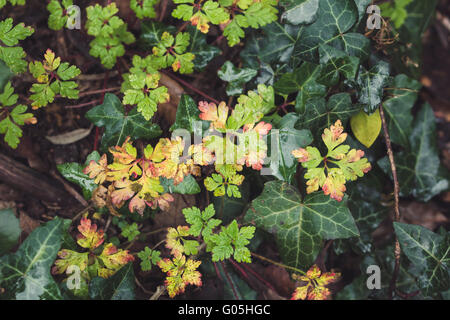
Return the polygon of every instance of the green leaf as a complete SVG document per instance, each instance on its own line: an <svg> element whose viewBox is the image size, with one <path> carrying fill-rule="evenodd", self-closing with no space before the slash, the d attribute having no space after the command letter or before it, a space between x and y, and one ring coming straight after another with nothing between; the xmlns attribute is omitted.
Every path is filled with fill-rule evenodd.
<svg viewBox="0 0 450 320"><path fill-rule="evenodd" d="M3 91L6 84L14 75L14 74L11 70L4 62L0 60L0 91Z"/></svg>
<svg viewBox="0 0 450 320"><path fill-rule="evenodd" d="M319 7L319 0L280 0L279 5L286 9L281 16L282 21L284 19L289 23L294 25L305 24L309 24L313 22L317 19L317 15Z"/></svg>
<svg viewBox="0 0 450 320"><path fill-rule="evenodd" d="M60 290L50 274L50 270L60 248L61 244L63 219L57 218L35 229L26 239L22 244L16 253L6 255L0 258L0 287L7 289L0 297L3 299L24 300L57 300L61 299Z"/></svg>
<svg viewBox="0 0 450 320"><path fill-rule="evenodd" d="M361 34L349 32L358 20L358 9L353 0L319 0L319 8L317 20L312 24L302 28L300 39L296 44L294 56L310 62L319 62L319 54L318 49L321 44L326 44L341 50L345 51L348 55L355 56L364 60L368 57L369 51L370 41Z"/></svg>
<svg viewBox="0 0 450 320"><path fill-rule="evenodd" d="M383 200L382 192L386 183L385 179L379 179L383 176L378 168L374 168L356 183L350 183L347 185L348 205L350 211L354 219L360 234L359 238L342 239L336 240L333 244L334 249L337 254L341 254L347 251L349 247L355 252L359 254L368 254L373 248L373 242L372 233L388 215L389 207L382 204Z"/></svg>
<svg viewBox="0 0 450 320"><path fill-rule="evenodd" d="M21 229L19 224L19 220L16 217L12 209L4 209L0 211L0 256L7 252L15 245L16 245L21 233Z"/></svg>
<svg viewBox="0 0 450 320"><path fill-rule="evenodd" d="M145 249L137 253L137 255L141 260L142 261L140 264L142 270L145 271L149 271L151 270L153 265L155 265L161 260L160 256L160 252L156 250L152 250L148 247L145 247Z"/></svg>
<svg viewBox="0 0 450 320"><path fill-rule="evenodd" d="M380 5L380 9L384 17L388 17L389 18L394 22L395 26L397 29L401 27L404 23L408 15L408 13L406 9L406 6L410 4L413 0L396 0L395 2L395 6L391 3L383 3Z"/></svg>
<svg viewBox="0 0 450 320"><path fill-rule="evenodd" d="M93 108L86 113L86 118L98 127L105 127L105 131L102 137L101 148L107 151L108 147L122 144L126 137L130 136L132 140L143 138L144 139L151 139L160 136L162 132L158 125L145 120L144 118L135 108L126 114L123 106L119 99L113 94L107 93L104 98L104 103Z"/></svg>
<svg viewBox="0 0 450 320"><path fill-rule="evenodd" d="M388 84L390 72L390 67L388 63L383 61L378 61L371 69L367 71L364 67L361 66L356 82L352 86L357 90L357 94L359 101L364 107L364 111L369 114L374 112L378 108L382 101L383 95L383 88Z"/></svg>
<svg viewBox="0 0 450 320"><path fill-rule="evenodd" d="M227 95L232 96L238 95L243 93L246 84L257 75L257 71L253 69L249 68L236 68L230 61L226 61L223 65L218 71L218 75L220 79L228 83L226 90Z"/></svg>
<svg viewBox="0 0 450 320"><path fill-rule="evenodd" d="M165 31L171 34L176 34L176 28L173 26L167 26L160 22L156 21L146 21L142 23L141 33L139 40L139 44L143 49L152 50L152 48L156 46L161 42L162 35Z"/></svg>
<svg viewBox="0 0 450 320"><path fill-rule="evenodd" d="M321 44L319 50L320 62L322 66L317 82L326 86L330 87L336 85L339 81L340 74L342 75L347 79L351 80L355 80L356 75L358 71L360 59L356 57L349 56L344 52L340 50L334 48L327 45Z"/></svg>
<svg viewBox="0 0 450 320"><path fill-rule="evenodd" d="M297 168L298 162L291 152L296 149L303 148L312 143L313 139L311 132L306 129L298 130L293 127L299 119L297 115L290 113L283 117L276 131L271 130L268 137L268 147L270 151L270 168L272 171L272 175L278 179L290 183L293 179ZM274 139L275 144L272 144L272 139Z"/></svg>
<svg viewBox="0 0 450 320"><path fill-rule="evenodd" d="M91 199L92 193L98 186L98 185L94 183L94 179L89 178L89 176L83 173L84 166L78 163L66 163L57 165L58 170L65 179L80 186L82 190L84 198L87 200Z"/></svg>
<svg viewBox="0 0 450 320"><path fill-rule="evenodd" d="M316 133L316 137L320 136L324 128L329 127L334 124L337 120L341 120L344 125L349 118L360 110L359 105L353 105L349 93L338 93L329 98L328 102L326 102L325 98L314 98L309 100L306 104L304 113L300 114L300 121L297 123L296 128L308 128Z"/></svg>
<svg viewBox="0 0 450 320"><path fill-rule="evenodd" d="M206 35L202 33L196 28L190 25L185 29L190 35L191 40L189 45L186 51L196 55L193 61L194 65L194 69L197 71L202 71L208 64L212 59L218 56L221 52L219 48L215 46L207 44L206 39Z"/></svg>
<svg viewBox="0 0 450 320"><path fill-rule="evenodd" d="M291 63L292 61L291 57L295 46L299 40L301 28L287 24L283 25L277 22L274 22L262 28L263 33L263 37L257 37L255 36L248 41L244 49L241 53L241 55L246 65L257 69L260 61L268 64L275 63Z"/></svg>
<svg viewBox="0 0 450 320"><path fill-rule="evenodd" d="M359 235L355 222L347 206L346 196L340 203L318 192L308 195L303 199L294 187L281 181L271 181L266 183L262 194L253 201L243 220L251 223L273 235L284 263L291 266L306 269L310 267L320 250L324 239L333 239L354 237Z"/></svg>
<svg viewBox="0 0 450 320"><path fill-rule="evenodd" d="M191 195L200 193L201 190L200 187L195 179L192 175L189 175L184 178L182 182L177 185L174 184L173 179L167 179L163 177L160 177L161 184L164 188L165 192L171 193L186 194Z"/></svg>
<svg viewBox="0 0 450 320"><path fill-rule="evenodd" d="M158 2L157 0L131 0L130 3L130 8L134 11L136 15L139 19L150 18L154 18L156 17L156 13L154 7Z"/></svg>
<svg viewBox="0 0 450 320"><path fill-rule="evenodd" d="M409 137L411 147L411 151L403 151L394 155L396 164L401 196L407 196L411 195L422 201L427 201L449 188L449 175L447 170L441 166L437 146L437 142L435 118L433 111L427 102L418 113L413 124L413 129ZM383 169L384 172L392 177L389 161L387 157L378 161L379 166Z"/></svg>
<svg viewBox="0 0 450 320"><path fill-rule="evenodd" d="M296 112L303 113L305 109L306 102L310 99L316 97L324 97L327 91L325 86L317 82L321 69L320 65L313 64L305 61L300 67L296 69L291 73L283 73L280 78L274 85L274 90L278 93L287 95L298 91L295 108Z"/></svg>
<svg viewBox="0 0 450 320"><path fill-rule="evenodd" d="M424 295L428 296L436 292L448 290L450 287L450 278L449 274L450 260L450 239L449 235L442 236L431 231L421 226L394 222L394 228L403 252L414 265L415 274L417 278L417 282Z"/></svg>
<svg viewBox="0 0 450 320"><path fill-rule="evenodd" d="M353 133L358 140L361 143L368 148L370 148L380 134L382 124L381 121L379 110L376 110L373 114L367 115L362 109L358 114L354 115L350 120L350 122Z"/></svg>
<svg viewBox="0 0 450 320"><path fill-rule="evenodd" d="M411 111L417 99L419 89L420 91L421 86L420 82L407 77L406 75L397 75L394 80L394 90L388 92L392 97L383 102L383 107L386 114L388 128L390 137L392 142L404 147L405 148L409 148L409 139L412 129L413 116L412 116Z"/></svg>
<svg viewBox="0 0 450 320"><path fill-rule="evenodd" d="M110 278L106 279L98 277L93 278L89 286L89 295L91 299L102 300L135 300L135 284L133 267L133 263L129 263L123 267L112 276Z"/></svg>
<svg viewBox="0 0 450 320"><path fill-rule="evenodd" d="M188 95L182 93L180 100L177 110L175 122L171 127L169 131L173 131L177 129L185 129L192 133L195 133L196 135L201 136L202 128L209 129L209 123L204 121L199 118L200 111L199 111L197 103ZM201 122L203 125L198 128L195 126L196 122Z"/></svg>

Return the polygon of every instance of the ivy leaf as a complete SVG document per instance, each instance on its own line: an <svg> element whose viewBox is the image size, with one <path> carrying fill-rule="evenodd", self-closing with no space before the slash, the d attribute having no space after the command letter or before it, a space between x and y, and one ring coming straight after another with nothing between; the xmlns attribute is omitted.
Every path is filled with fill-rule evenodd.
<svg viewBox="0 0 450 320"><path fill-rule="evenodd" d="M278 128L277 126L278 131L270 131L268 138L268 145L270 152L270 160L271 158L270 166L272 173L277 179L290 183L294 177L297 167L298 162L291 152L296 149L305 147L313 142L313 138L311 132L306 129L298 130L294 128L295 123L299 119L297 115L290 113L283 117ZM277 143L272 144L273 140Z"/></svg>
<svg viewBox="0 0 450 320"><path fill-rule="evenodd" d="M91 299L100 300L135 300L135 284L133 266L132 262L127 264L129 265L124 266L112 276L107 279L102 278L98 277L93 278L89 285L89 295Z"/></svg>
<svg viewBox="0 0 450 320"><path fill-rule="evenodd" d="M312 24L302 28L300 39L296 44L294 56L310 62L319 62L319 54L318 49L321 44L326 44L341 50L345 51L348 55L355 56L364 60L368 57L369 51L370 41L361 34L349 32L358 20L358 9L353 0L319 0L319 8L317 20Z"/></svg>
<svg viewBox="0 0 450 320"><path fill-rule="evenodd" d="M218 56L221 52L219 48L215 46L207 44L206 39L206 35L202 33L196 28L190 25L185 29L190 35L191 40L186 52L191 52L195 57L193 61L194 65L194 70L198 71L202 71L208 64L212 59Z"/></svg>
<svg viewBox="0 0 450 320"><path fill-rule="evenodd" d="M161 184L164 188L164 192L170 193L174 193L191 195L200 193L201 190L200 187L195 179L192 175L187 175L183 180L183 181L176 185L174 183L173 179L169 179L162 177L160 177Z"/></svg>
<svg viewBox="0 0 450 320"><path fill-rule="evenodd" d="M280 0L279 5L286 9L281 16L282 21L284 19L289 23L295 25L304 24L308 24L312 23L317 19L317 15L319 7L319 0Z"/></svg>
<svg viewBox="0 0 450 320"><path fill-rule="evenodd" d="M350 80L354 80L358 71L360 59L356 57L349 56L344 52L327 45L322 44L319 48L320 64L322 65L319 76L317 82L326 86L329 87L336 85L339 81L339 76L342 74L345 78Z"/></svg>
<svg viewBox="0 0 450 320"><path fill-rule="evenodd" d="M197 103L188 95L182 94L178 105L176 114L175 123L171 126L170 131L173 131L177 129L185 129L192 133L196 135L201 136L202 128L206 127L205 129L209 128L209 123L204 121L199 118L200 112ZM198 128L195 124L200 121L203 125Z"/></svg>
<svg viewBox="0 0 450 320"><path fill-rule="evenodd" d="M4 209L0 211L0 256L9 251L13 246L17 244L17 240L18 241L22 231L19 224L19 220L16 217L12 209Z"/></svg>
<svg viewBox="0 0 450 320"><path fill-rule="evenodd" d="M385 179L379 179L383 176L378 167L368 173L356 183L349 183L347 188L348 200L348 206L360 233L360 238L340 239L336 240L333 244L334 250L338 255L348 251L349 247L355 252L359 254L368 254L373 248L373 244L372 233L388 215L389 207L382 205L382 193L385 183Z"/></svg>
<svg viewBox="0 0 450 320"><path fill-rule="evenodd" d="M241 54L241 56L246 64L255 68L256 69L258 67L256 62L259 61L269 64L274 63L291 63L292 61L291 57L294 51L295 46L299 40L301 27L299 27L288 24L283 25L277 22L274 22L262 28L263 33L263 37L254 37L249 40Z"/></svg>
<svg viewBox="0 0 450 320"><path fill-rule="evenodd" d="M304 62L299 68L295 69L291 72L282 74L279 80L274 85L274 90L278 93L286 95L296 92L298 92L296 99L295 110L300 113L304 113L306 102L310 99L316 97L323 97L326 95L327 89L325 85L318 83L318 79L321 69L320 65L312 64L314 63Z"/></svg>
<svg viewBox="0 0 450 320"><path fill-rule="evenodd" d="M309 128L318 133L322 132L324 128L329 127L338 119L345 123L353 114L357 113L360 109L358 105L353 105L349 93L338 93L329 98L328 102L326 102L325 98L314 98L309 100L306 104L304 113L300 114L300 121L297 123L296 128Z"/></svg>
<svg viewBox="0 0 450 320"><path fill-rule="evenodd" d="M394 226L395 232L399 240L402 250L415 267L413 270L417 279L418 286L421 288L424 295L429 296L433 293L448 290L450 287L450 278L449 274L450 268L450 238L449 234L443 235L436 234L422 226L394 222Z"/></svg>
<svg viewBox="0 0 450 320"><path fill-rule="evenodd" d="M380 134L382 124L378 108L372 115L368 115L362 110L357 114L353 116L350 120L351 127L354 135L362 144L368 148L370 148Z"/></svg>
<svg viewBox="0 0 450 320"><path fill-rule="evenodd" d="M369 114L373 113L379 106L381 104L383 96L383 88L388 84L390 72L390 68L388 63L383 61L378 61L368 72L362 65L361 67L355 84L350 84L357 90L357 94L359 101L364 107L364 111Z"/></svg>
<svg viewBox="0 0 450 320"><path fill-rule="evenodd" d="M231 96L235 96L243 93L246 82L247 83L257 75L257 71L253 69L249 68L236 68L230 61L226 61L223 65L218 71L218 75L220 79L228 83L226 90L227 95Z"/></svg>
<svg viewBox="0 0 450 320"><path fill-rule="evenodd" d="M61 244L63 220L56 217L55 219L35 229L24 241L16 253L6 255L0 258L0 286L6 289L4 293L0 295L4 299L29 300L58 300L62 299L58 286L51 276L50 271L52 265L56 257Z"/></svg>
<svg viewBox="0 0 450 320"><path fill-rule="evenodd" d="M411 111L417 99L419 91L421 87L421 83L404 75L397 75L394 80L394 90L387 92L392 95L392 97L383 102L383 107L386 114L388 128L390 137L392 142L404 147L405 148L409 148L409 139L412 129L413 116L412 116Z"/></svg>
<svg viewBox="0 0 450 320"><path fill-rule="evenodd" d="M143 49L152 50L152 48L156 46L161 42L162 36L164 32L168 32L170 34L175 34L177 29L173 26L167 26L160 22L156 21L146 21L142 23L142 27L140 36L139 40L139 44Z"/></svg>
<svg viewBox="0 0 450 320"><path fill-rule="evenodd" d="M4 92L3 91L6 84L14 75L14 74L11 70L4 62L0 60L0 91Z"/></svg>
<svg viewBox="0 0 450 320"><path fill-rule="evenodd" d="M83 172L85 166L78 163L72 162L74 163L66 163L57 165L58 170L65 179L80 186L82 190L84 198L87 200L91 199L92 193L98 186L94 181L94 179L88 178L90 177Z"/></svg>
<svg viewBox="0 0 450 320"><path fill-rule="evenodd" d="M394 155L396 163L401 196L407 196L411 195L422 201L428 201L433 197L449 188L449 176L448 172L440 163L437 146L436 127L434 114L429 104L425 104L418 113L413 124L413 129L409 137L411 147L411 151L404 151ZM389 161L386 157L378 161L379 165L385 173L392 177Z"/></svg>
<svg viewBox="0 0 450 320"><path fill-rule="evenodd" d="M320 250L324 239L334 239L354 237L359 235L355 222L347 206L347 196L343 201L338 202L320 193L309 194L303 199L294 187L284 182L278 181L271 181L266 183L261 195L252 201L250 209L246 213L244 220L251 223L273 235L284 263L291 266L306 269L312 264Z"/></svg>
<svg viewBox="0 0 450 320"><path fill-rule="evenodd" d="M120 145L125 141L126 137L130 136L132 140L143 138L144 139L151 139L160 136L162 132L158 125L147 121L135 108L125 115L125 110L121 102L116 95L110 93L106 93L102 104L93 108L86 113L86 118L98 127L105 127L105 131L102 137L101 148L105 150L112 146Z"/></svg>

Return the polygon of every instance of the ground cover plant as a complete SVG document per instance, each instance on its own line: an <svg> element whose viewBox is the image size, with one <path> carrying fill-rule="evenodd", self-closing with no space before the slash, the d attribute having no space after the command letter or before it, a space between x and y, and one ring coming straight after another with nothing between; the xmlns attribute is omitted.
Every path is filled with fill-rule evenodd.
<svg viewBox="0 0 450 320"><path fill-rule="evenodd" d="M329 299L448 299L450 290L449 175L450 120L447 72L450 64L444 48L450 43L450 12L444 1L298 0L242 0L6 1L0 3L0 299L13 300L256 299L324 300Z"/></svg>

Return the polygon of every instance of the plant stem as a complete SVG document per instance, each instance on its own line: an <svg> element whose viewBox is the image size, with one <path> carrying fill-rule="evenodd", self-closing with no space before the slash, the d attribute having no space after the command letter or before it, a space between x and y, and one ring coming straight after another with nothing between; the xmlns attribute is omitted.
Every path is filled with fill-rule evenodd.
<svg viewBox="0 0 450 320"><path fill-rule="evenodd" d="M395 213L394 218L394 222L400 221L399 198L399 186L396 168L391 142L382 105L380 105L379 109L384 133L386 146L394 183L394 211ZM388 296L391 300L396 287L396 283L398 276L400 268L400 263L401 251L400 244L398 240L397 236L395 236L395 250L394 248L395 263L394 270L390 284Z"/></svg>
<svg viewBox="0 0 450 320"><path fill-rule="evenodd" d="M229 282L231 288L234 296L236 300L240 300L235 287L225 267L225 265L223 261L220 262L221 265L228 282Z"/></svg>
<svg viewBox="0 0 450 320"><path fill-rule="evenodd" d="M219 101L211 97L202 91L194 87L190 84L187 82L164 70L161 70L159 71L165 74L171 78L176 81L193 91L207 99L217 104L219 104Z"/></svg>
<svg viewBox="0 0 450 320"><path fill-rule="evenodd" d="M273 264L281 267L295 271L304 275L306 275L307 274L303 271L294 267L289 266L275 261L265 257L252 252L251 251L251 255L259 259Z"/></svg>
<svg viewBox="0 0 450 320"><path fill-rule="evenodd" d="M258 279L259 281L263 283L269 288L275 292L277 292L277 290L267 281L263 278L255 271L249 266L245 264L243 264L244 269L245 269Z"/></svg>

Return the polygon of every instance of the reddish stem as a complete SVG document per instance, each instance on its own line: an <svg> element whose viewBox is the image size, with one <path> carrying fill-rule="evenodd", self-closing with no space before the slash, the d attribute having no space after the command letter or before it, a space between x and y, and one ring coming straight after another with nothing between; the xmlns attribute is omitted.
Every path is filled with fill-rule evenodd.
<svg viewBox="0 0 450 320"><path fill-rule="evenodd" d="M248 266L244 264L244 268L257 278L260 281L269 288L275 292L277 292L277 291L269 282L264 279L255 271L249 266Z"/></svg>
<svg viewBox="0 0 450 320"><path fill-rule="evenodd" d="M165 74L174 80L180 83L186 87L200 95L209 100L217 104L221 103L217 100L211 97L202 91L192 86L192 85L185 81L168 72L164 70L161 70L161 72Z"/></svg>
<svg viewBox="0 0 450 320"><path fill-rule="evenodd" d="M76 105L72 105L66 106L65 107L69 109L81 108L82 107L92 105L97 103L101 101L101 99L96 99L98 100L95 100L88 102Z"/></svg>
<svg viewBox="0 0 450 320"><path fill-rule="evenodd" d="M103 86L103 88L101 100L100 104L103 104L106 91L106 88L109 76L109 71L107 71L105 75ZM96 127L94 140L94 144L93 149L95 150L99 149L98 148L99 135L100 131L99 127Z"/></svg>
<svg viewBox="0 0 450 320"><path fill-rule="evenodd" d="M236 300L240 300L235 287L227 271L223 262L222 261L220 262L223 269L225 275L229 283L232 290L234 296Z"/></svg>

